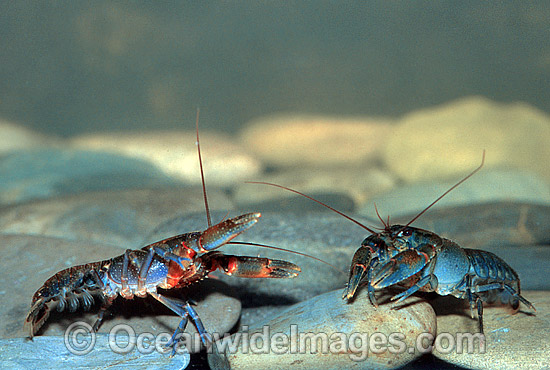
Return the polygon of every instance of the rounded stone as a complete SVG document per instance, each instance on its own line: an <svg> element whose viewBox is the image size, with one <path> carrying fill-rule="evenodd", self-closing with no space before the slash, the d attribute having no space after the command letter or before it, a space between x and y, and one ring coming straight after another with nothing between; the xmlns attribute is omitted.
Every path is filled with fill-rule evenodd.
<svg viewBox="0 0 550 370"><path fill-rule="evenodd" d="M401 119L395 127L384 147L384 159L387 166L400 177L409 182L456 176L469 171L480 161L482 150L486 150L486 167L501 166L528 169L550 179L550 168L547 164L550 160L550 118L545 113L525 103L515 103L509 104L497 103L478 96L460 99L443 105L412 112Z"/></svg>
<svg viewBox="0 0 550 370"><path fill-rule="evenodd" d="M124 133L90 134L73 138L70 143L76 148L114 153L146 161L154 165L168 175L192 184L199 184L201 180L197 154L196 133L188 131L175 130L173 131L157 131L137 133L131 132ZM252 156L248 154L246 149L236 144L234 139L228 136L217 133L202 132L200 137L201 151L205 176L207 184L218 185L226 185L247 179L261 172L261 164Z"/></svg>
<svg viewBox="0 0 550 370"><path fill-rule="evenodd" d="M241 338L236 348L221 348L222 341L214 343L214 351L209 356L209 363L212 369L255 369L259 368L280 369L349 369L392 369L400 367L412 361L421 355L417 347L417 337L421 334L435 336L436 326L435 313L429 304L417 297L412 297L395 306L388 302L388 296L378 300L380 304L376 309L371 303L364 288L351 303L345 303L342 299L342 290L328 292L292 306L276 317L246 333L236 333L230 339ZM423 343L427 346L431 343Z"/></svg>
<svg viewBox="0 0 550 370"><path fill-rule="evenodd" d="M470 369L536 369L546 368L550 362L550 343L547 336L550 331L550 291L522 291L522 295L534 305L537 311L535 312L521 304L519 312L513 314L510 308L497 306L485 307L483 315L485 336L484 347L479 345L479 341L472 341L471 352L466 345L468 341L464 340L462 353L458 352L458 347L444 347L442 351L434 349L433 354L439 358L453 364ZM433 303L437 316L438 335L449 333L451 338L457 338L457 333L466 334L478 332L477 315L474 320L470 316L469 307L457 300L439 299Z"/></svg>
<svg viewBox="0 0 550 370"><path fill-rule="evenodd" d="M245 146L250 149L260 158L268 164L279 166L295 166L310 165L322 167L345 165L355 165L369 161L378 157L390 131L390 120L385 118L354 118L295 115L281 115L261 118L248 124L241 136Z"/></svg>

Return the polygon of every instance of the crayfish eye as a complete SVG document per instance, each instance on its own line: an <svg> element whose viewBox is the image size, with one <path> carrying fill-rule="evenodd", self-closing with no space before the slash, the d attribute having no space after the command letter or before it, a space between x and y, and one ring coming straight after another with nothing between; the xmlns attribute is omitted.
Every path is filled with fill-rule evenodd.
<svg viewBox="0 0 550 370"><path fill-rule="evenodd" d="M408 237L412 235L412 230L408 228L405 229L398 234L398 237Z"/></svg>

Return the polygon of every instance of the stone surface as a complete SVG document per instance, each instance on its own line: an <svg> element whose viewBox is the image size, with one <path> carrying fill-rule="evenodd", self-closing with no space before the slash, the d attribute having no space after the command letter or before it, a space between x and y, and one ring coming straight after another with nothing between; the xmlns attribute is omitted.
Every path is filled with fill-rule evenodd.
<svg viewBox="0 0 550 370"><path fill-rule="evenodd" d="M532 170L550 180L550 170L547 164L550 160L550 118L544 113L535 108L524 103L503 104L494 102L482 97L468 97L442 105L413 112L403 117L389 136L387 143L384 147L384 158L388 168L407 181L418 181L455 176L467 172L480 161L482 150L487 149L487 168L499 165Z"/></svg>
<svg viewBox="0 0 550 370"><path fill-rule="evenodd" d="M374 159L378 157L390 131L391 121L385 118L357 118L291 115L282 115L261 118L249 123L242 133L242 140L245 146L250 149L267 164L281 166L312 165L321 167L360 164Z"/></svg>
<svg viewBox="0 0 550 370"><path fill-rule="evenodd" d="M76 148L114 153L149 162L169 176L194 184L200 183L200 176L199 163L197 155L196 134L191 131L176 131L158 131L138 133L128 132L124 133L92 134L80 136L72 139L71 144ZM201 147L205 176L208 184L215 185L226 185L245 180L259 173L261 169L261 163L248 153L246 149L236 144L233 138L216 133L201 132Z"/></svg>
<svg viewBox="0 0 550 370"><path fill-rule="evenodd" d="M523 290L522 295L532 303L538 311L534 312L521 304L519 313L511 314L511 310L504 307L488 307L484 309L485 353L481 353L479 345L473 345L474 352L467 353L466 347L463 354L449 348L441 352L436 350L432 353L439 358L459 366L471 369L536 369L548 368L550 361L550 343L547 336L550 331L550 291L527 291ZM437 315L437 322L438 334L445 333L477 333L477 319L471 319L469 309L459 301L442 298L433 302Z"/></svg>
<svg viewBox="0 0 550 370"><path fill-rule="evenodd" d="M382 298L377 309L371 304L365 291L361 290L353 303L347 304L342 301L342 289L329 292L299 303L289 308L276 317L265 323L263 327L251 328L248 333L249 345L245 345L243 339L236 349L226 347L224 351L220 349L209 356L209 364L214 369L256 369L260 368L281 369L336 369L349 368L366 369L370 368L393 369L405 365L421 355L416 347L416 337L422 333L436 334L436 320L434 312L430 305L417 297L412 297L393 309L391 304ZM387 342L391 333L400 333L401 349ZM374 345L375 333L386 343L380 347ZM310 341L303 339L306 335L310 336ZM279 340L275 339L274 335L279 335ZM315 335L320 339L311 339ZM238 333L231 338L237 338ZM379 348L379 353L374 353Z"/></svg>
<svg viewBox="0 0 550 370"><path fill-rule="evenodd" d="M331 169L307 167L296 169L287 169L259 176L249 180L254 181L260 181L278 184L297 190L311 196L315 194L326 192L333 193L338 192L350 196L356 203L360 204L370 199L376 194L387 191L395 185L395 178L390 174L378 168L361 166L355 167L342 166L337 168ZM274 202L296 196L288 191L269 186L243 183L235 186L234 196L236 203L244 205L270 201ZM330 206L337 207L334 203Z"/></svg>
<svg viewBox="0 0 550 370"><path fill-rule="evenodd" d="M116 245L122 248L137 249L156 240L145 240L147 236L162 222L190 212L203 212L203 220L194 225L189 225L193 229L179 230L176 234L158 236L162 239L174 235L199 230L204 230L207 226L201 187L189 187L91 192L45 200L35 201L0 209L0 230L5 233L17 233L41 235L76 240ZM231 202L222 192L212 189L208 192L210 209L227 211L233 208Z"/></svg>
<svg viewBox="0 0 550 370"><path fill-rule="evenodd" d="M19 150L29 150L45 146L58 144L61 140L39 133L17 124L8 121L0 120L0 155Z"/></svg>
<svg viewBox="0 0 550 370"><path fill-rule="evenodd" d="M527 202L550 205L550 183L532 173L518 171L491 169L482 169L482 170L453 190L438 202L435 208L458 205L487 202L504 201L510 201ZM394 217L421 211L461 179L458 178L452 181L440 182L434 180L427 183L420 183L407 185L395 188L387 192L375 196L361 208L358 212L365 215L371 216L375 215L373 204L374 202L382 215L390 215Z"/></svg>
<svg viewBox="0 0 550 370"><path fill-rule="evenodd" d="M103 260L114 257L123 253L123 248L118 249L110 246L38 236L0 234L0 245L9 246L0 262L0 295L4 304L0 305L0 337L5 338L25 337L29 334L23 327L23 323L30 307L32 296L48 278L57 272L74 265ZM166 294L180 298L188 297L197 302L196 308L208 332L226 333L238 322L241 304L226 284L216 280L205 280L188 288L166 292ZM137 334L147 332L155 334L166 333L173 334L181 319L161 304L150 297L145 299L125 300L119 297L113 306L113 317L108 316L100 328L99 332L106 333L117 324L129 324ZM77 321L83 321L92 325L95 321L100 306L96 305L89 313L78 309L75 313L64 312L60 313L54 312L37 335L62 336L68 326ZM197 332L192 324L188 324L187 330L190 334Z"/></svg>
<svg viewBox="0 0 550 370"><path fill-rule="evenodd" d="M169 177L147 162L118 155L98 152L56 148L48 148L21 152L13 153L0 158L0 203L10 204L37 199L49 198L61 195L69 195L88 191L115 190L150 187L174 186L182 183Z"/></svg>
<svg viewBox="0 0 550 370"><path fill-rule="evenodd" d="M149 348L139 351L137 345L132 346L123 341L117 341L117 345L110 345L108 334L97 334L93 342L91 337L78 336L75 340L82 344L76 344L75 348L87 348L88 344L92 349L89 353L82 355L76 355L69 351L65 342L65 338L61 336L50 336L36 337L32 342L24 338L0 339L0 357L2 361L1 366L6 369L28 370L37 369L56 369L65 368L74 370L81 369L96 369L105 368L117 370L129 369L144 370L162 369L169 370L184 370L190 362L190 354L182 353L170 359L169 354L158 353L154 344L151 352ZM128 352L116 352L112 349L126 348L128 345Z"/></svg>

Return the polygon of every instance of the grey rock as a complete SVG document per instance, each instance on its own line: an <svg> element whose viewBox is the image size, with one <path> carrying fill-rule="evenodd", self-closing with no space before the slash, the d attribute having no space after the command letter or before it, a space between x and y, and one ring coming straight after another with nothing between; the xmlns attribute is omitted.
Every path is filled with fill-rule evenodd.
<svg viewBox="0 0 550 370"><path fill-rule="evenodd" d="M0 229L4 233L17 233L41 235L81 241L96 242L113 245L127 249L137 249L155 240L145 240L147 236L162 222L183 214L193 212L203 212L203 218L189 229L180 229L171 234L158 235L158 240L182 233L206 229L206 219L201 187L177 187L167 188L90 192L44 200L37 200L0 209ZM233 208L231 202L222 192L212 189L208 192L210 209L215 210L228 210Z"/></svg>
<svg viewBox="0 0 550 370"><path fill-rule="evenodd" d="M437 208L489 202L517 202L550 205L550 184L539 176L533 173L519 171L491 169L484 169L437 202ZM375 216L374 202L382 215L389 215L393 218L421 211L456 183L459 179L455 181L441 182L433 181L429 183L418 183L395 188L372 198L357 212L366 216Z"/></svg>
<svg viewBox="0 0 550 370"><path fill-rule="evenodd" d="M145 161L107 153L69 149L59 149L50 148L46 149L15 152L0 158L0 203L7 204L19 203L25 201L79 193L88 191L115 190L149 187L168 186L174 186L181 183L164 174L154 166Z"/></svg>

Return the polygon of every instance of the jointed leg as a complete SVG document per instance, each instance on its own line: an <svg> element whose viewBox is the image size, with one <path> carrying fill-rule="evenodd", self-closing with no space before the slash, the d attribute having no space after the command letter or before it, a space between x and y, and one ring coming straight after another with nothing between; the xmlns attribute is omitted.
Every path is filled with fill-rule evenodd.
<svg viewBox="0 0 550 370"><path fill-rule="evenodd" d="M170 341L167 345L172 347L171 357L175 355L177 344L180 339L180 333L184 331L189 318L191 319L199 334L202 342L205 347L211 345L212 341L197 313L189 303L190 302L184 302L173 298L169 298L156 293L150 293L153 297L166 306L182 318Z"/></svg>

